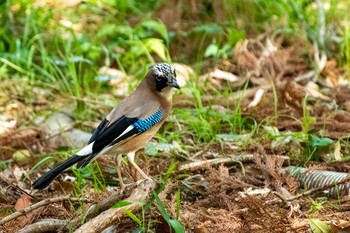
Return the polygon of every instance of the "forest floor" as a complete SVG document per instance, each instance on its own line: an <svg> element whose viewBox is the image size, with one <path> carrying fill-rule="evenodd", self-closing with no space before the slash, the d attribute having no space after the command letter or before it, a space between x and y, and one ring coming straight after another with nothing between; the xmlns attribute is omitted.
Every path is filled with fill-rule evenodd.
<svg viewBox="0 0 350 233"><path fill-rule="evenodd" d="M183 87L174 94L172 114L158 134L145 149L138 152L136 162L156 182L140 181L141 177L126 161L121 168L127 187L122 193L117 179L113 155L103 155L85 169L69 169L59 176L46 190L34 190L30 185L45 172L72 154L89 139L90 133L102 118L91 121L75 120L70 108L72 101L82 101L65 95L57 94L16 79L2 80L0 100L0 180L0 232L100 232L107 227L114 226L108 232L183 232L205 233L217 232L350 232L349 164L350 106L350 87L346 71L336 60L328 57L316 46L301 40L271 35L267 33L239 41L232 49L232 56L220 59L204 58L199 65L174 64ZM130 79L125 78L121 81L108 83L108 88L119 90L118 94L109 92L100 99L84 98L83 102L101 117L111 111L110 100L126 96L130 90L127 84ZM169 48L173 57L188 49L185 44L197 44L192 41L179 41L180 49ZM163 11L164 15L158 14L166 25L171 25L170 15ZM201 74L194 72L200 66ZM40 117L40 113L45 113L45 117ZM27 96L32 100L29 104Z"/></svg>
<svg viewBox="0 0 350 233"><path fill-rule="evenodd" d="M216 97L215 103L210 107L227 114L235 110L240 100L242 116L262 126L251 135L237 135L225 134L228 138L207 144L193 145L190 138L181 150L186 150L191 155L184 157L177 149L161 152L161 156L148 157L142 150L138 154L138 165L154 178L166 173L173 160L168 160L172 155L178 158L175 166L160 190L159 197L173 219L175 215L187 232L310 232L310 222L313 227L324 229L324 222L331 226L334 232L346 232L339 229L348 229L350 224L348 188L340 190L337 197L325 198L323 190L316 189L308 192L303 190L297 178L289 175L288 166L299 165L302 160L308 169L350 173L350 167L343 156L349 153L347 138L350 132L350 89L344 85L334 88L326 82L339 82L335 78L337 74L343 72L331 61L326 61L321 73L326 81L308 78L298 78L307 73L309 67L300 60L302 50L295 46L289 48L279 49L280 45L271 43L267 38L260 40L245 41L245 45L236 49L235 59L218 65L216 69L227 73L221 78L210 72L201 77L212 84L201 87L207 89L208 96L202 96L203 105L208 107L213 101L210 92L231 85L233 89L237 89L246 82L224 78L231 74L235 77L246 77L248 72L253 73L240 98ZM48 190L36 191L30 189L30 184L40 175L30 170L39 160L26 158L30 154L24 155L1 172L1 205L2 213L11 213L13 208L18 211L42 200L52 200L74 192L69 171L55 181ZM114 193L119 193L120 189L112 182L115 178L114 160L108 156L104 156L97 160L106 184L113 184L98 192L91 187L85 187L77 196L83 200L76 203L67 199L47 203L39 208L31 210L1 226L1 232L15 232L39 219L63 219L76 223L70 229L75 229L80 225L83 214L92 205L100 202ZM55 151L47 146L47 140L42 129L33 126L33 128L13 129L0 138L1 150L5 160L13 158L13 150L23 152L36 150L40 146L42 151ZM156 232L171 232L167 222L156 207L152 206L144 214L143 224L150 224ZM115 221L119 232L131 232L140 226L126 214ZM174 98L174 109L195 108L193 99L185 95L177 94ZM5 107L19 115L23 114L20 100L10 99ZM140 178L136 172L126 168L122 169L128 174L126 182L131 184ZM113 204L129 196L135 185L130 187L116 198ZM314 149L309 159L302 159L305 155L305 148L307 144ZM180 190L180 208L176 201L178 190ZM312 137L319 139L319 145L313 141ZM44 106L51 106L49 102L43 101ZM334 182L329 185L336 187L338 185ZM91 186L93 182L89 180L87 184ZM317 136L313 136L313 132L318 132ZM18 187L25 187L26 192ZM322 182L316 179L313 183ZM322 145L324 138L328 140Z"/></svg>

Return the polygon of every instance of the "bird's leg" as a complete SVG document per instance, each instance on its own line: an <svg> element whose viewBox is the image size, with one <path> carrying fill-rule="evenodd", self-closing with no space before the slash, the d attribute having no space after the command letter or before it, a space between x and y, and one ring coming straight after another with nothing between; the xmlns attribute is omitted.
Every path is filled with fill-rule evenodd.
<svg viewBox="0 0 350 233"><path fill-rule="evenodd" d="M129 161L136 169L143 177L145 179L152 180L152 178L151 178L144 173L138 165L134 162L135 152L129 152L127 155Z"/></svg>
<svg viewBox="0 0 350 233"><path fill-rule="evenodd" d="M122 193L126 186L125 183L124 185L123 178L121 172L121 168L122 158L123 160L122 154L119 154L115 156L115 162L117 166L116 165L117 173L118 177L121 190Z"/></svg>

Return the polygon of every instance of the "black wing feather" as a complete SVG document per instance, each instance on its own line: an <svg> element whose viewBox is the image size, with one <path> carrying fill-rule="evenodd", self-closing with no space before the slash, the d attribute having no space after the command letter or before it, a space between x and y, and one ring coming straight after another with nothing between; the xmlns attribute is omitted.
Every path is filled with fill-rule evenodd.
<svg viewBox="0 0 350 233"><path fill-rule="evenodd" d="M127 128L138 120L138 118L130 118L123 116L111 124L98 136L94 142L93 147L92 149L93 153L97 153L104 149L104 148L110 144L124 132Z"/></svg>
<svg viewBox="0 0 350 233"><path fill-rule="evenodd" d="M139 134L139 131L135 128L124 135L122 137L118 138L129 126L134 123L139 119L137 118L130 118L123 116L104 129L102 133L99 134L94 142L92 150L93 152L91 155L87 156L76 164L78 168L83 167L84 167L90 163L99 153L101 151L108 146L113 145L135 134ZM119 139L117 141L116 138L117 138Z"/></svg>
<svg viewBox="0 0 350 233"><path fill-rule="evenodd" d="M103 133L103 132L106 128L106 125L107 127L109 121L107 119L103 119L105 120L102 120L98 126L94 131L88 143L89 144L97 139L98 136Z"/></svg>
<svg viewBox="0 0 350 233"><path fill-rule="evenodd" d="M46 173L34 182L32 185L35 189L42 189L47 187L53 180L56 177L62 172L71 166L80 161L84 158L75 154L74 156L72 156L65 161L58 165L54 168Z"/></svg>

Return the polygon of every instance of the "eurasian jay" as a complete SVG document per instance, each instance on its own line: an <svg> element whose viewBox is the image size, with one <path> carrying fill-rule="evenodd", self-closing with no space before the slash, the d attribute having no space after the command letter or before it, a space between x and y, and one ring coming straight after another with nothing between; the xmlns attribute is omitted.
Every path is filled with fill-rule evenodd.
<svg viewBox="0 0 350 233"><path fill-rule="evenodd" d="M172 88L180 88L177 82L174 68L171 65L164 63L154 65L133 93L120 102L107 116L94 131L89 141L88 145L62 163L46 173L33 183L34 189L42 189L48 186L52 182L55 177L68 168L75 164L77 168L85 167L99 156L108 153L113 153L119 155L126 154L129 161L145 179L150 179L139 167L134 161L135 152L141 148L154 136L166 119L171 109L172 101ZM124 186L119 168L122 158L118 156L117 172L120 184Z"/></svg>

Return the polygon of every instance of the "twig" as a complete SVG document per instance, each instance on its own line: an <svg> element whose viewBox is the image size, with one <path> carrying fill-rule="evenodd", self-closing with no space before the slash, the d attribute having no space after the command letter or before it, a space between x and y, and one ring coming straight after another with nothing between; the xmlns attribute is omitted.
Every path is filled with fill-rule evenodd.
<svg viewBox="0 0 350 233"><path fill-rule="evenodd" d="M243 154L245 155L240 155L227 157L219 158L214 159L197 161L184 164L180 165L179 170L180 171L188 170L197 168L201 167L205 165L215 165L225 163L223 164L232 163L238 162L236 161L243 162L252 161L254 156L253 154Z"/></svg>
<svg viewBox="0 0 350 233"><path fill-rule="evenodd" d="M207 160L203 160L189 163L183 164L179 166L179 171L181 171L199 168L204 166L205 165L210 165L227 164L240 162L239 163L245 162L249 162L253 161L254 155L255 154L241 154L243 155L238 155L227 157L213 159ZM282 159L288 160L291 158L287 156L277 156L280 158L284 158Z"/></svg>
<svg viewBox="0 0 350 233"><path fill-rule="evenodd" d="M0 225L6 224L5 223L17 218L18 217L26 214L34 210L43 206L57 202L66 201L68 200L76 202L79 201L90 201L86 199L72 198L69 196L65 196L61 197L57 197L49 199L45 199L45 200L39 202L25 208L19 211L15 212L8 216L0 220Z"/></svg>
<svg viewBox="0 0 350 233"><path fill-rule="evenodd" d="M316 73L313 69L312 71L310 71L304 74L298 76L294 78L294 81L297 82L297 83L306 81L311 80L314 76L315 78Z"/></svg>
<svg viewBox="0 0 350 233"><path fill-rule="evenodd" d="M108 197L109 198L104 199L99 203L97 203L90 207L87 214L78 216L73 220L72 221L68 220L61 220L53 219L52 221L46 222L46 220L39 223L35 223L27 226L20 231L20 233L27 233L36 232L36 229L43 228L43 229L47 229L50 227L52 227L51 231L55 231L55 229L61 228L66 226L69 222L72 226L76 226L80 224L83 219L85 220L96 216L100 213L108 209L114 205L117 201L121 199L125 195L118 192L117 192ZM60 223L56 222L53 223L54 220L61 221ZM57 225L57 228L54 227Z"/></svg>
<svg viewBox="0 0 350 233"><path fill-rule="evenodd" d="M96 216L102 212L109 209L110 208L119 200L125 196L122 193L118 192L114 194L105 199L104 199L99 203L97 203L89 208L88 213L83 216L79 216L72 221L72 225L75 226L79 224L83 219L86 220L92 218Z"/></svg>
<svg viewBox="0 0 350 233"><path fill-rule="evenodd" d="M125 211L131 211L131 212L139 210L143 204L150 198L152 193L156 187L156 183L151 180L142 180L138 185L136 189L134 189L130 196L124 201L129 202L132 204L118 208L109 209L103 212L93 219L83 225L74 232L76 233L87 233L100 232L111 225L124 215Z"/></svg>
<svg viewBox="0 0 350 233"><path fill-rule="evenodd" d="M64 220L52 219L45 219L45 220L29 225L19 231L19 233L33 233L52 232L57 232L57 230L66 226L68 222L69 221Z"/></svg>

